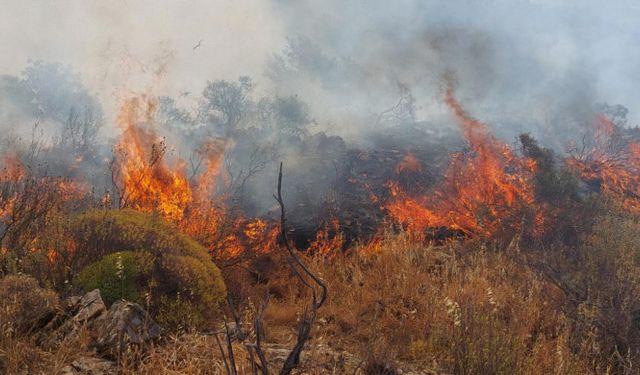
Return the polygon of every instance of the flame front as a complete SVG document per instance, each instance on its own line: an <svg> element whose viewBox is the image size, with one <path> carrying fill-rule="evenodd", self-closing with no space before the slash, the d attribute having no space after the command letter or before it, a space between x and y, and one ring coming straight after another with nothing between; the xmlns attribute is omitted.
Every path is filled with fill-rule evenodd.
<svg viewBox="0 0 640 375"><path fill-rule="evenodd" d="M250 249L259 253L269 251L273 248L277 234L277 228L261 219L248 219L236 210L229 210L225 194L217 194L219 178L223 176L222 169L225 153L233 144L229 139L213 138L205 140L197 150L196 154L199 159L192 178L187 178L185 163L179 160L172 167L165 159L166 146L164 140L156 133L154 121L158 103L153 99L142 96L130 99L122 107L118 120L123 133L115 149L114 181L120 194L120 205L142 211L156 211L207 247L214 257L222 260L240 256Z"/></svg>
<svg viewBox="0 0 640 375"><path fill-rule="evenodd" d="M513 214L527 208L533 208L536 212L534 192L531 182L536 166L534 161L519 157L505 144L492 135L485 124L469 116L464 110L449 89L445 96L445 102L451 109L464 136L470 147L469 151L454 153L442 182L432 190L416 196L405 192L397 182L393 181L388 183L392 198L385 207L394 220L403 224L414 233L424 233L427 229L444 228L462 232L467 235L477 235L490 236L506 226L516 230L521 224L521 220L513 219ZM542 224L542 214L535 214L535 220L538 225ZM405 169L399 165L397 170Z"/></svg>

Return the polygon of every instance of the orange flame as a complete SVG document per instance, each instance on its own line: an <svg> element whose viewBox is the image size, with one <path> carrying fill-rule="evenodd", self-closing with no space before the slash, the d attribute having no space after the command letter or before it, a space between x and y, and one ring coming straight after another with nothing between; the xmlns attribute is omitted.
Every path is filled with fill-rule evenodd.
<svg viewBox="0 0 640 375"><path fill-rule="evenodd" d="M415 233L424 233L427 229L445 227L471 235L491 236L503 227L518 228L521 220L512 218L513 214L527 207L536 208L531 180L536 167L534 161L516 156L507 145L492 135L485 124L469 116L454 97L452 89L448 89L445 96L445 102L451 109L472 151L454 153L443 180L434 190L419 196L413 196L403 191L399 184L392 181L388 183L392 198L385 207L393 218ZM536 222L539 226L542 222L542 214L536 214Z"/></svg>
<svg viewBox="0 0 640 375"><path fill-rule="evenodd" d="M404 157L397 165L395 169L395 173L399 174L406 171L410 171L416 173L423 173L423 169L422 164L416 156L412 152L408 152Z"/></svg>
<svg viewBox="0 0 640 375"><path fill-rule="evenodd" d="M640 143L626 139L622 136L621 131L610 119L600 113L595 120L595 130L591 145L583 151L574 154L566 160L569 167L576 171L581 179L590 183L598 185L600 191L607 196L614 198L617 202L621 202L622 206L631 212L640 213Z"/></svg>
<svg viewBox="0 0 640 375"><path fill-rule="evenodd" d="M217 138L215 139L207 140L199 148L198 153L203 160L204 166L204 171L199 177L196 184L196 190L199 199L209 199L214 192L215 194L216 183L221 172L221 168L226 150L230 145L230 141L226 139Z"/></svg>
<svg viewBox="0 0 640 375"><path fill-rule="evenodd" d="M252 249L257 253L271 251L276 242L277 229L261 219L249 220L235 210L228 210L225 195L216 196L218 179L222 174L222 167L226 151L233 146L231 140L218 138L206 140L198 149L196 153L198 159L193 166L197 174L190 181L186 176L184 163L179 161L172 167L164 159L165 145L164 140L157 135L153 125L158 103L153 99L142 96L128 100L122 107L118 120L123 133L116 149L116 182L121 194L121 205L144 211L156 211L177 224L180 229L208 247L213 256L219 259L225 259L237 257ZM109 201L111 197L105 196L105 202Z"/></svg>
<svg viewBox="0 0 640 375"><path fill-rule="evenodd" d="M313 254L318 254L331 259L341 252L344 246L345 240L341 230L339 220L336 218L332 218L329 222L323 229L318 230L316 237L309 245L308 251Z"/></svg>
<svg viewBox="0 0 640 375"><path fill-rule="evenodd" d="M123 131L120 141L116 147L117 155L117 161L120 173L118 182L122 189L122 204L143 211L149 211L156 210L169 219L176 220L182 219L186 207L192 200L192 192L184 172L184 167L179 165L173 170L168 167L164 159L165 144L156 134L153 127L153 122L157 107L157 101L146 97L136 97L125 102L118 117L118 122Z"/></svg>
<svg viewBox="0 0 640 375"><path fill-rule="evenodd" d="M16 153L8 152L3 155L3 168L2 173L0 176L0 183L5 184L16 184L23 180L26 176L26 170L24 166ZM6 193L0 194L0 222L4 222L8 220L17 199L17 192L7 189Z"/></svg>

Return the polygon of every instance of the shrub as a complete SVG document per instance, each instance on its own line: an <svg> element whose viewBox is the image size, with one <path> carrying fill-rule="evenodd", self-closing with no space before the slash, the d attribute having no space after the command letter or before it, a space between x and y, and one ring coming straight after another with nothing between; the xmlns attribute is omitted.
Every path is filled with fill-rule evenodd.
<svg viewBox="0 0 640 375"><path fill-rule="evenodd" d="M1 330L0 334L4 334L26 333L31 330L37 328L46 318L51 317L58 306L58 297L53 291L41 288L38 284L36 280L28 276L19 274L6 276L0 280L0 301L2 301L0 309L0 326Z"/></svg>
<svg viewBox="0 0 640 375"><path fill-rule="evenodd" d="M120 252L108 255L97 262L85 267L75 279L74 284L87 291L95 289L100 289L103 300L108 306L120 299L132 301L139 301L151 273L152 261L150 254L142 251L137 252Z"/></svg>
<svg viewBox="0 0 640 375"><path fill-rule="evenodd" d="M78 251L74 260L74 265L82 267L106 255L119 251L135 251L143 249L155 256L162 256L171 255L192 257L206 263L211 261L208 252L194 240L182 233L174 226L153 213L144 213L129 209L120 210L91 210L77 216L71 220L70 227L71 234L75 240Z"/></svg>
<svg viewBox="0 0 640 375"><path fill-rule="evenodd" d="M100 288L108 303L123 296L142 303L148 292L150 310L161 323L168 323L172 326L197 327L204 325L216 315L225 300L226 288L220 271L214 264L205 248L156 215L125 209L121 210L93 210L80 215L71 221L70 229L77 249L72 268L76 270L82 269L76 280L76 284L84 289ZM189 315L175 310L176 305L191 306ZM90 264L92 259L101 259L97 262Z"/></svg>

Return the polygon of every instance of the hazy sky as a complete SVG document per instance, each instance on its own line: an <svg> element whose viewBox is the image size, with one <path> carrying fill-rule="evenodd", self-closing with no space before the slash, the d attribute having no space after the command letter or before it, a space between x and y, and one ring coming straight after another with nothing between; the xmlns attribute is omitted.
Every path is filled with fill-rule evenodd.
<svg viewBox="0 0 640 375"><path fill-rule="evenodd" d="M302 91L301 96L317 106L338 107L343 111L393 103L393 95L377 97L376 91L388 93L394 79L406 84L416 92L423 109L437 104L435 87L443 72L454 71L460 79L461 95L479 112L492 113L503 106L516 117L551 107L570 107L576 102L604 101L629 106L632 120L639 122L640 99L637 94L640 81L640 3L635 0L604 1L582 0L281 0L0 0L0 73L19 74L29 58L69 64L80 73L85 84L106 103L141 90L157 94L200 90L208 79L232 79L242 74L251 75L264 87ZM275 54L281 52L291 37L304 37L327 64L315 66L316 60L304 62L309 76L291 81L270 82L264 75L265 67Z"/></svg>
<svg viewBox="0 0 640 375"><path fill-rule="evenodd" d="M95 92L105 95L123 95L122 91L155 90L162 91L168 89L174 92L204 86L206 79L235 78L241 74L261 75L263 62L276 46L285 44L282 26L271 12L266 0L171 0L112 0L108 1L76 0L0 0L0 73L18 74L30 58L69 64L82 75L83 81ZM200 47L193 49L200 42Z"/></svg>

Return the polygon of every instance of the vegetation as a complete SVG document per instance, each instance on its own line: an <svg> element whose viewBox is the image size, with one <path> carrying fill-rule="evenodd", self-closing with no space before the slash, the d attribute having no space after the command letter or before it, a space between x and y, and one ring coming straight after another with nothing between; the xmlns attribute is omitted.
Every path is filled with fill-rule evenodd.
<svg viewBox="0 0 640 375"><path fill-rule="evenodd" d="M516 242L507 248L497 248L482 241L436 246L418 243L407 233L386 232L374 254L357 247L333 258L316 255L305 258L312 270L323 277L330 291L328 302L321 312L313 341L314 346L331 345L335 350L353 351L367 362L363 369L392 369L407 363L457 374L546 374L625 373L637 363L639 330L638 319L640 260L638 249L640 222L612 208L598 213L592 230L581 235L575 248L559 243L540 252ZM154 251L130 250L108 254L79 273L74 283L88 289L100 286L108 302L121 297L140 300L139 280L156 271L149 267ZM308 292L303 286L285 282L291 277L285 268L276 268L261 278L234 279L246 285L235 291L237 299L257 302L264 291L272 291L276 297L265 312L266 341L284 343L291 339L290 324ZM186 335L171 344L167 343L150 351L141 363L129 369L139 374L166 371L206 372L222 368L222 358L205 356L216 344L205 337ZM76 225L84 235L77 238L108 238L119 231L126 234L131 247L160 248L163 240L149 238L158 227L170 234L170 226L145 213L93 211L79 216ZM175 249L155 264L171 286L177 280L194 290L207 289L207 279L218 275L196 257L176 255ZM173 299L160 298L159 319L170 324L178 324L191 314L204 313L200 306L218 304L222 292L210 294L201 293L199 299L189 299L189 293L177 292ZM34 280L23 276L6 276L2 281L3 302L10 299L7 295L17 293L30 301L55 301L53 293L40 289ZM174 349L179 357L166 363L166 353ZM249 322L252 313L249 308L241 313ZM5 315L18 311L7 305ZM24 310L25 323L33 320ZM273 262L282 262L274 253ZM25 300L31 306L43 305ZM118 228L115 233L104 228Z"/></svg>
<svg viewBox="0 0 640 375"><path fill-rule="evenodd" d="M84 290L89 291L95 289L99 289L104 302L109 305L120 299L144 303L144 292L149 288L148 283L152 270L152 259L150 255L142 251L137 252L119 252L108 255L84 268L74 279L74 284Z"/></svg>
<svg viewBox="0 0 640 375"><path fill-rule="evenodd" d="M105 300L109 304L122 297L148 305L162 322L175 322L179 315L182 327L200 327L212 324L208 320L215 318L226 300L226 290L220 271L214 264L204 248L156 215L126 210L94 210L79 215L71 220L70 231L78 249L84 250L72 259L70 268L79 271L74 283L87 291L97 288L101 289ZM89 263L91 259L101 259L95 263ZM189 305L188 311L178 312Z"/></svg>

